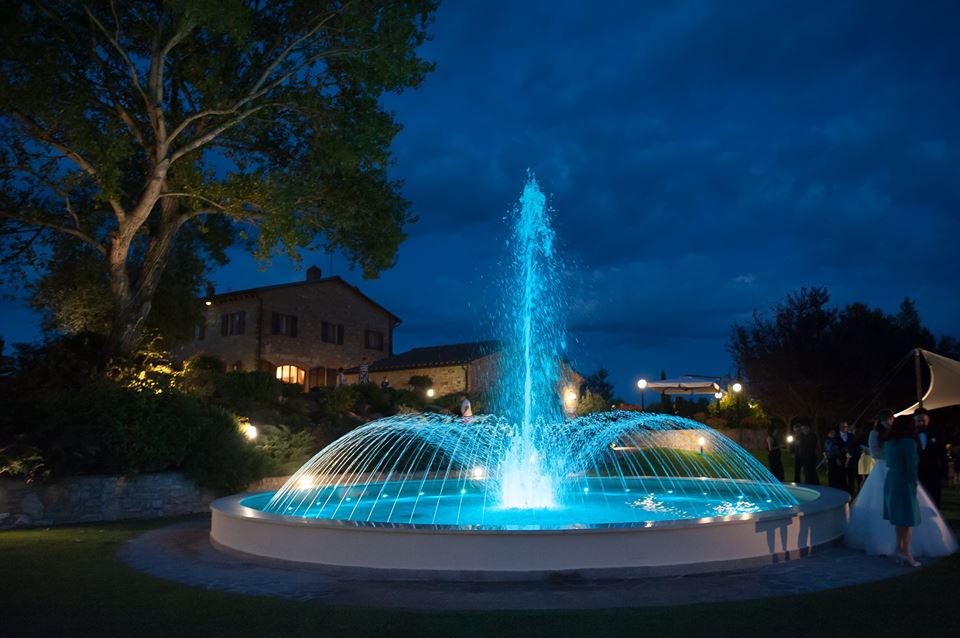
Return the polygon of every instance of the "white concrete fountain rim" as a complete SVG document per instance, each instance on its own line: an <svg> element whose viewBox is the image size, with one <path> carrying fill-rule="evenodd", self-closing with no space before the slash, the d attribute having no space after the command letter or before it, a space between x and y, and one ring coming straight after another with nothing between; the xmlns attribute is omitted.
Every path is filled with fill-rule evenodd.
<svg viewBox="0 0 960 638"><path fill-rule="evenodd" d="M671 575L713 572L772 563L805 556L819 546L837 541L847 528L849 494L835 489L788 486L789 491L803 498L817 493L817 498L790 508L708 519L667 521L654 525L532 530L428 528L405 525L366 525L268 514L240 505L244 495L223 498L213 502L210 539L216 548L260 562L322 566L381 573L418 575L457 574L464 579L485 578L492 574L509 574L528 579L555 572L575 571L602 577L610 575Z"/></svg>

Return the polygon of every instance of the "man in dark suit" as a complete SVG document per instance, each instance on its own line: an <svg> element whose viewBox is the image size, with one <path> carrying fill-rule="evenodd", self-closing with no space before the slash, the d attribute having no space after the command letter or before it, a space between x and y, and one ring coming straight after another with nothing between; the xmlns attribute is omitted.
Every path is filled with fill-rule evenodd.
<svg viewBox="0 0 960 638"><path fill-rule="evenodd" d="M929 413L923 408L918 408L914 413L914 418L918 433L918 446L919 458L918 471L918 479L939 510L941 506L941 485L947 469L947 459L943 436L935 428L931 427Z"/></svg>
<svg viewBox="0 0 960 638"><path fill-rule="evenodd" d="M804 483L812 485L819 485L820 483L817 471L817 467L820 456L819 438L812 430L808 423L803 423L802 428L803 435L800 445L800 451L802 460L804 479Z"/></svg>
<svg viewBox="0 0 960 638"><path fill-rule="evenodd" d="M793 482L797 484L801 484L802 456L800 450L802 439L802 430L799 424L795 423L792 428L792 434L788 442L790 451L793 456L794 462L794 471Z"/></svg>
<svg viewBox="0 0 960 638"><path fill-rule="evenodd" d="M850 493L855 495L859 488L859 481L858 466L861 450L854 433L850 431L849 423L846 421L841 421L839 427L839 441L842 452L844 455L844 468L845 472L847 489Z"/></svg>

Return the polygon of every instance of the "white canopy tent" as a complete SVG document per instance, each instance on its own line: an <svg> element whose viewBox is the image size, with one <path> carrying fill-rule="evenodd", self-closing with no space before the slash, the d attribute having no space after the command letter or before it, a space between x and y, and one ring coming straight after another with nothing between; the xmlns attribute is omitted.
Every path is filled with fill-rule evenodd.
<svg viewBox="0 0 960 638"><path fill-rule="evenodd" d="M916 350L930 369L930 384L922 399L923 408L934 409L960 404L960 362L922 349ZM899 411L896 416L911 414L920 406L919 401L906 409Z"/></svg>
<svg viewBox="0 0 960 638"><path fill-rule="evenodd" d="M721 390L719 383L713 380L693 377L681 377L679 378L648 382L646 389L661 393L667 395L691 395L706 394L713 395Z"/></svg>

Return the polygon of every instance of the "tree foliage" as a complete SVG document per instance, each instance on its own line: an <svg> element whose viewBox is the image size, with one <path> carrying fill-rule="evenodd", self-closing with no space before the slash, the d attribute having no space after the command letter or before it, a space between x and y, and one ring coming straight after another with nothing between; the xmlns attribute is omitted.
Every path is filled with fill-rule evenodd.
<svg viewBox="0 0 960 638"><path fill-rule="evenodd" d="M613 398L614 391L613 385L609 380L609 373L606 369L601 367L596 371L588 376L584 381L584 389L590 393L600 398L605 405L609 405Z"/></svg>
<svg viewBox="0 0 960 638"><path fill-rule="evenodd" d="M914 397L913 366L903 366L897 376L890 373L916 347L937 351L947 356L959 355L956 339L945 337L938 342L922 324L914 303L906 298L897 313L892 316L857 301L839 309L829 306L829 293L823 288L801 288L774 307L770 317L756 312L750 322L735 326L728 348L738 368L746 377L750 394L758 400L765 411L788 422L795 417L804 417L820 424L834 424L841 419L854 419L866 410L907 405Z"/></svg>
<svg viewBox="0 0 960 638"><path fill-rule="evenodd" d="M49 286L40 283L35 301L51 308L51 320L62 325L68 306L83 307L78 325L60 326L69 329L109 326L111 348L119 354L133 353L144 332L167 267L177 259L176 248L213 257L222 246L216 219L227 220L262 260L281 250L296 258L302 248L342 249L369 278L393 264L405 225L413 219L395 181L388 179L389 147L400 126L380 104L382 94L417 86L432 67L417 55L436 6L434 0L371 0L255 3L241 0L65 1L5 3L0 23L0 232L6 274L23 274L63 260L83 266L76 272L54 272ZM58 285L75 277L80 285L76 299L57 298ZM194 273L198 264L180 253L181 266ZM108 304L97 303L103 285L109 291Z"/></svg>

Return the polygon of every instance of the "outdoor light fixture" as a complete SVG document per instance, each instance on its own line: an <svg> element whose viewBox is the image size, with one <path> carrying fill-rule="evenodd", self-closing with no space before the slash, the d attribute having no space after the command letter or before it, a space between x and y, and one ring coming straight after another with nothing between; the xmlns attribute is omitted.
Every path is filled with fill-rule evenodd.
<svg viewBox="0 0 960 638"><path fill-rule="evenodd" d="M434 398L435 392L433 388L429 388L426 392L426 396L430 398Z"/></svg>
<svg viewBox="0 0 960 638"><path fill-rule="evenodd" d="M736 393L738 393L742 391L743 387L741 383L739 382L735 382L731 387L732 391Z"/></svg>
<svg viewBox="0 0 960 638"><path fill-rule="evenodd" d="M642 378L637 381L637 386L641 393L641 411L645 411L645 390L648 384L647 379Z"/></svg>
<svg viewBox="0 0 960 638"><path fill-rule="evenodd" d="M722 399L723 395L723 394L721 391L717 391L714 396L715 396L715 398L719 400Z"/></svg>
<svg viewBox="0 0 960 638"><path fill-rule="evenodd" d="M786 438L786 440L788 444L792 444L794 441L794 436L792 435L788 435Z"/></svg>
<svg viewBox="0 0 960 638"><path fill-rule="evenodd" d="M210 300L206 300L205 303L206 306L212 306L213 302Z"/></svg>
<svg viewBox="0 0 960 638"><path fill-rule="evenodd" d="M704 451L704 447L706 442L705 438L701 436L698 440L698 444L700 448L700 454L703 455Z"/></svg>
<svg viewBox="0 0 960 638"><path fill-rule="evenodd" d="M480 466L477 466L471 469L470 475L471 479L476 480L481 480L486 478L486 471L484 467Z"/></svg>
<svg viewBox="0 0 960 638"><path fill-rule="evenodd" d="M244 435L247 439L252 441L256 439L258 435L257 427L249 423L245 423L241 425L241 430Z"/></svg>
<svg viewBox="0 0 960 638"><path fill-rule="evenodd" d="M640 378L637 383L637 387L642 391L647 387L648 383L646 379Z"/></svg>

